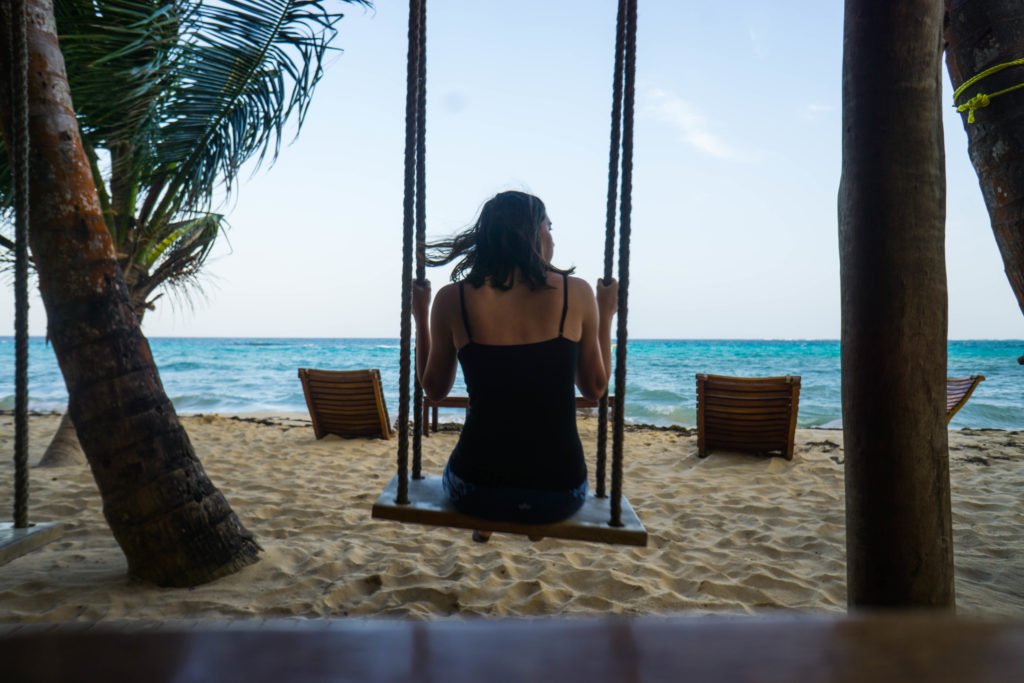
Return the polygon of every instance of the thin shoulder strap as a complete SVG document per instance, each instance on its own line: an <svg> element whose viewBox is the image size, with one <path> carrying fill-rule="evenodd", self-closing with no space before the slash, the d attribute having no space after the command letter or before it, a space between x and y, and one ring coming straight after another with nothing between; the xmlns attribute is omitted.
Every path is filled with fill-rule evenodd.
<svg viewBox="0 0 1024 683"><path fill-rule="evenodd" d="M568 273L562 273L563 281L563 307L561 315L559 330L559 337L563 337L564 325L568 310Z"/></svg>
<svg viewBox="0 0 1024 683"><path fill-rule="evenodd" d="M461 281L459 284L459 294L462 317L468 340L472 342L472 334L465 302L464 287L465 281Z"/></svg>

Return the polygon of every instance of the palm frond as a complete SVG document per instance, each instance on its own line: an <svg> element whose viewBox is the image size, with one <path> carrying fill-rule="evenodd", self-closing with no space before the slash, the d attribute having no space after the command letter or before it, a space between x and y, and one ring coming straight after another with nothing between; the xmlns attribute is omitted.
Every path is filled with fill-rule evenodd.
<svg viewBox="0 0 1024 683"><path fill-rule="evenodd" d="M238 171L250 159L276 158L286 126L293 125L297 136L323 71L323 61L337 33L336 24L342 17L335 0L55 0L55 12L75 107L109 225L125 264L140 278L143 299L164 283L176 288L196 285L199 271L226 224L222 216L206 213L215 191L222 186L230 193ZM12 199L7 159L0 142L0 234L10 231L2 218ZM341 0L352 5L373 6L369 0ZM98 152L115 161L101 166ZM7 246L0 240L0 263Z"/></svg>
<svg viewBox="0 0 1024 683"><path fill-rule="evenodd" d="M201 214L201 215L182 221L166 224L160 234L153 235L154 239L140 248L135 259L136 264L148 270L159 260L174 260L175 255L186 253L196 253L202 261L218 235L224 217L220 214Z"/></svg>
<svg viewBox="0 0 1024 683"><path fill-rule="evenodd" d="M276 158L287 123L294 122L297 131L301 126L315 88L323 73L323 59L337 33L335 26L343 15L329 8L330 0L220 0L201 4L196 11L193 32L182 51L180 75L161 103L161 120L166 122L155 145L156 168L169 176L153 216L156 221L173 212L174 204L200 209L221 182L229 193L239 168L254 156L261 163L268 153ZM344 0L353 4L370 5L366 0Z"/></svg>
<svg viewBox="0 0 1024 683"><path fill-rule="evenodd" d="M14 206L12 169L10 163L7 150L2 137L0 137L0 213L12 211Z"/></svg>
<svg viewBox="0 0 1024 683"><path fill-rule="evenodd" d="M138 264L147 270L155 265L155 269L147 279L152 283L150 290L165 284L173 285L190 279L199 272L210 253L214 244L227 225L222 214L210 213L196 216L187 220L169 225L164 239L154 244L147 250L140 253Z"/></svg>
<svg viewBox="0 0 1024 683"><path fill-rule="evenodd" d="M216 241L226 230L228 225L223 215L210 213L193 215L186 220L167 225L163 233L163 238L152 242L139 249L135 258L127 262L123 262L127 278L131 281L130 290L134 304L140 312L152 308L152 303L162 295L151 296L156 290L171 291L181 295L174 299L187 300L192 293L201 293L199 275Z"/></svg>
<svg viewBox="0 0 1024 683"><path fill-rule="evenodd" d="M195 3L182 0L163 2L159 0L58 0L55 5L61 49L64 55L77 114L83 134L95 147L109 148L113 145L126 142L137 143L160 125L158 103L177 76L180 64L180 38L189 31L197 10ZM135 144L142 150L146 145Z"/></svg>
<svg viewBox="0 0 1024 683"><path fill-rule="evenodd" d="M13 207L0 207L0 276L10 276L12 283L16 263L15 252L16 248L15 237L15 219ZM30 251L28 261L28 267L30 275L35 274L35 263Z"/></svg>
<svg viewBox="0 0 1024 683"><path fill-rule="evenodd" d="M12 240L0 233L0 247L10 252L14 252L16 248L16 243Z"/></svg>

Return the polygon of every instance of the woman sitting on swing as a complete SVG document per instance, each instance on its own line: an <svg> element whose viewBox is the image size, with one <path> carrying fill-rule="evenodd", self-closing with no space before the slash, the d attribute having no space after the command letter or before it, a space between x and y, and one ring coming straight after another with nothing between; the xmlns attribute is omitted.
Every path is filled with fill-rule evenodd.
<svg viewBox="0 0 1024 683"><path fill-rule="evenodd" d="M430 245L429 265L443 265L459 259L450 283L438 291L427 325L431 291L429 281L413 287L413 313L416 324L416 368L425 395L436 400L447 395L455 381L456 359L461 363L471 405L458 442L450 456L443 477L443 488L458 511L483 519L532 524L551 523L571 516L584 504L587 493L587 472L576 424L574 385L587 399L599 399L607 388L611 365L610 329L617 307L617 282L598 283L597 296L587 283L552 265L553 245L551 223L540 198L510 190L487 200L475 224L453 238ZM473 539L486 542L489 533L477 531Z"/></svg>

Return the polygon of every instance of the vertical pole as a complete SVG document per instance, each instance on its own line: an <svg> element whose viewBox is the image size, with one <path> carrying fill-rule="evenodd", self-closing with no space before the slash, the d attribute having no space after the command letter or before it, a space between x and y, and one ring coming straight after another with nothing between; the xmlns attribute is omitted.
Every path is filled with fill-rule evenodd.
<svg viewBox="0 0 1024 683"><path fill-rule="evenodd" d="M890 3L871 0L845 0L842 177L839 194L839 231L842 313L841 338L842 390L845 453L848 607L954 607L954 590L947 433L944 416L947 330L947 299L944 249L945 179L941 108L942 0L904 0Z"/></svg>

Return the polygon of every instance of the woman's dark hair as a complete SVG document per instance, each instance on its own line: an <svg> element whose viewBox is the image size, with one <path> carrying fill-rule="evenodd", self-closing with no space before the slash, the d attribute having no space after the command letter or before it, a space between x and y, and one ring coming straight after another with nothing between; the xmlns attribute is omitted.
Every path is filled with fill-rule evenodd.
<svg viewBox="0 0 1024 683"><path fill-rule="evenodd" d="M475 287L480 287L489 279L491 286L501 290L511 289L513 274L517 267L531 290L547 287L546 276L548 271L571 273L573 269L562 271L554 267L544 259L541 253L539 239L540 226L546 215L545 205L539 198L523 192L509 191L500 193L485 203L476 222L463 232L451 238L428 244L427 264L434 266L444 265L461 258L452 272L452 281L463 279Z"/></svg>

